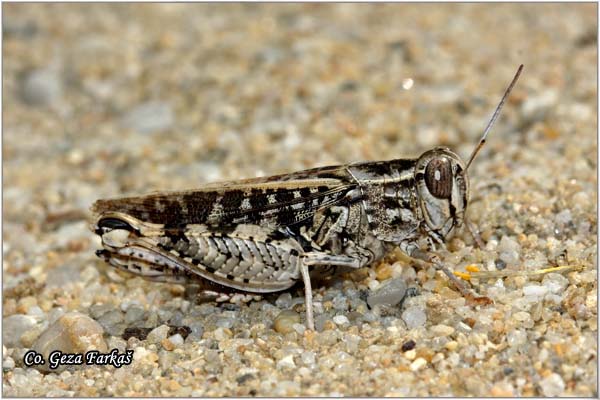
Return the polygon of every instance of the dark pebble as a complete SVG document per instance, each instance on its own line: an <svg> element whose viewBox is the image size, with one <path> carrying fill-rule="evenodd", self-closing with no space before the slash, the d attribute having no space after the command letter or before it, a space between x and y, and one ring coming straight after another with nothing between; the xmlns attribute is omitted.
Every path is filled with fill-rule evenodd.
<svg viewBox="0 0 600 400"><path fill-rule="evenodd" d="M154 328L152 328L130 327L125 329L122 338L127 341L129 338L134 337L138 338L140 340L145 340L150 331Z"/></svg>
<svg viewBox="0 0 600 400"><path fill-rule="evenodd" d="M497 270L503 270L505 269L507 265L506 264L503 260L499 259L497 260L495 260L495 266Z"/></svg>
<svg viewBox="0 0 600 400"><path fill-rule="evenodd" d="M236 311L240 310L240 305L232 303L222 303L221 309L228 311Z"/></svg>
<svg viewBox="0 0 600 400"><path fill-rule="evenodd" d="M248 381L256 378L255 377L253 374L247 373L236 378L236 380L238 383L239 384L243 384Z"/></svg>
<svg viewBox="0 0 600 400"><path fill-rule="evenodd" d="M401 350L404 352L414 349L416 345L416 342L412 340L410 340L402 344Z"/></svg>
<svg viewBox="0 0 600 400"><path fill-rule="evenodd" d="M168 331L168 336L172 336L176 334L179 334L184 338L182 339L186 339L188 335L192 332L191 328L187 326L170 326L169 333Z"/></svg>

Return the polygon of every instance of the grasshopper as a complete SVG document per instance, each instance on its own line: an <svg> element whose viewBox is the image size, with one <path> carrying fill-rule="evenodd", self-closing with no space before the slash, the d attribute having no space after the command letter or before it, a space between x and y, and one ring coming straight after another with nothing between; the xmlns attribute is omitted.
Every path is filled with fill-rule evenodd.
<svg viewBox="0 0 600 400"><path fill-rule="evenodd" d="M198 284L204 290L219 293L245 292L256 295L286 290L302 279L304 284L307 328L314 330L311 282L311 273L330 274L339 269L356 269L372 264L397 247L409 256L426 262L444 272L466 297L474 298L458 279L443 265L435 252L464 222L469 196L468 168L481 148L505 101L524 68L520 65L467 163L448 148L438 146L415 159L400 159L321 167L282 175L209 184L193 190L153 193L144 196L97 200L92 208L95 218L92 228L101 238L103 248L95 253L114 267L155 281Z"/></svg>

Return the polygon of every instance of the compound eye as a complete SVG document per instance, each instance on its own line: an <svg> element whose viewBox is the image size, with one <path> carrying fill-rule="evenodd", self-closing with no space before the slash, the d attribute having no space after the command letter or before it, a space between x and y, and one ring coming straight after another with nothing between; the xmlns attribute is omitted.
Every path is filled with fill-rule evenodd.
<svg viewBox="0 0 600 400"><path fill-rule="evenodd" d="M429 191L435 198L446 199L450 198L452 192L453 180L451 164L447 158L443 157L439 157L430 161L427 166L425 172L425 182Z"/></svg>

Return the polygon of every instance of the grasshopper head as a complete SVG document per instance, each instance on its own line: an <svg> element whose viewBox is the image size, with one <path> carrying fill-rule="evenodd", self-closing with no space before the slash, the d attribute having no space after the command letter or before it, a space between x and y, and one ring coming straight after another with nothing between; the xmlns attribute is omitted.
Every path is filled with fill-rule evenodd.
<svg viewBox="0 0 600 400"><path fill-rule="evenodd" d="M462 225L468 201L469 185L465 164L460 157L445 147L437 147L421 155L417 161L415 169L415 180L418 193L419 205L425 222L423 226L432 238L442 242L451 234L454 228Z"/></svg>

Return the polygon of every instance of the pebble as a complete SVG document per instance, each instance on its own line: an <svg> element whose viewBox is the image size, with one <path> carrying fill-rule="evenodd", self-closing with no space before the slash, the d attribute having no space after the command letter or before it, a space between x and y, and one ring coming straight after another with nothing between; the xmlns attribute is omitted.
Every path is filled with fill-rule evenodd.
<svg viewBox="0 0 600 400"><path fill-rule="evenodd" d="M513 239L508 236L503 236L498 246L499 258L507 264L510 265L515 265L519 263L520 246L517 241Z"/></svg>
<svg viewBox="0 0 600 400"><path fill-rule="evenodd" d="M274 330L279 333L286 334L294 331L294 324L300 323L301 319L300 314L292 310L282 310L279 314L275 319L274 324Z"/></svg>
<svg viewBox="0 0 600 400"><path fill-rule="evenodd" d="M20 313L24 314L28 314L31 307L37 306L37 300L35 297L31 296L27 296L25 297L20 299L17 304L17 311Z"/></svg>
<svg viewBox="0 0 600 400"><path fill-rule="evenodd" d="M424 358L420 357L416 359L411 363L410 368L411 371L417 371L426 365L427 365L427 361Z"/></svg>
<svg viewBox="0 0 600 400"><path fill-rule="evenodd" d="M160 341L160 343L164 349L168 351L172 351L175 350L175 344L168 339L164 339Z"/></svg>
<svg viewBox="0 0 600 400"><path fill-rule="evenodd" d="M295 368L295 364L294 360L293 355L288 355L280 359L277 363L277 367L281 369L288 368Z"/></svg>
<svg viewBox="0 0 600 400"><path fill-rule="evenodd" d="M517 347L521 346L527 342L527 334L525 331L517 329L512 331L508 332L507 337L507 342L509 346L513 347Z"/></svg>
<svg viewBox="0 0 600 400"><path fill-rule="evenodd" d="M416 345L416 343L414 340L410 339L402 344L401 351L406 352L414 349Z"/></svg>
<svg viewBox="0 0 600 400"><path fill-rule="evenodd" d="M227 317L223 317L216 320L215 325L218 327L227 328L231 328L234 326L235 320L235 319Z"/></svg>
<svg viewBox="0 0 600 400"><path fill-rule="evenodd" d="M215 329L213 333L215 339L219 341L220 341L231 338L233 334L231 330L227 328L224 328L220 327L216 329Z"/></svg>
<svg viewBox="0 0 600 400"><path fill-rule="evenodd" d="M556 224L560 226L565 226L572 222L572 215L570 209L566 209L562 211L555 215L554 219Z"/></svg>
<svg viewBox="0 0 600 400"><path fill-rule="evenodd" d="M167 322L172 318L173 314L172 310L170 309L165 308L161 308L157 310L157 314L161 322Z"/></svg>
<svg viewBox="0 0 600 400"><path fill-rule="evenodd" d="M341 295L336 295L332 300L332 304L334 309L338 311L347 311L348 309L348 301L346 296L339 294Z"/></svg>
<svg viewBox="0 0 600 400"><path fill-rule="evenodd" d="M401 318L406 324L409 329L414 329L423 326L427 320L427 316L423 308L416 306L411 306L403 311Z"/></svg>
<svg viewBox="0 0 600 400"><path fill-rule="evenodd" d="M549 288L545 286L537 285L527 285L523 287L523 294L526 296L539 297L543 297L549 290Z"/></svg>
<svg viewBox="0 0 600 400"><path fill-rule="evenodd" d="M413 360L416 358L416 350L412 349L413 350L409 350L404 353L404 357L407 359L412 361Z"/></svg>
<svg viewBox="0 0 600 400"><path fill-rule="evenodd" d="M531 317L529 313L524 311L520 311L513 314L513 318L517 321L521 322L529 320Z"/></svg>
<svg viewBox="0 0 600 400"><path fill-rule="evenodd" d="M458 347L458 342L457 342L453 340L448 342L444 345L445 348L451 352L454 352Z"/></svg>
<svg viewBox="0 0 600 400"><path fill-rule="evenodd" d="M371 291L375 291L380 285L381 283L379 281L375 280L372 280L368 282L368 286Z"/></svg>
<svg viewBox="0 0 600 400"><path fill-rule="evenodd" d="M316 356L314 352L312 351L303 351L300 356L300 358L302 362L305 366L312 366L315 364L316 360Z"/></svg>
<svg viewBox="0 0 600 400"><path fill-rule="evenodd" d="M17 347L21 345L20 339L23 334L33 328L37 322L36 318L26 315L16 314L2 319L2 336L3 344L8 347Z"/></svg>
<svg viewBox="0 0 600 400"><path fill-rule="evenodd" d="M168 325L162 325L154 329L149 333L148 334L146 339L148 343L159 343L163 340L167 338L168 333L170 329Z"/></svg>
<svg viewBox="0 0 600 400"><path fill-rule="evenodd" d="M199 340L202 336L204 332L204 326L203 322L197 321L193 322L188 325L191 330L191 331L186 340L193 341Z"/></svg>
<svg viewBox="0 0 600 400"><path fill-rule="evenodd" d="M109 329L115 325L119 324L119 323L123 322L124 318L123 313L119 310L112 309L114 310L105 313L96 320L106 329Z"/></svg>
<svg viewBox="0 0 600 400"><path fill-rule="evenodd" d="M114 336L110 336L107 341L108 349L112 349L117 348L117 350L121 353L125 351L127 347L127 343L123 338Z"/></svg>
<svg viewBox="0 0 600 400"><path fill-rule="evenodd" d="M176 346L180 346L183 345L184 341L183 337L179 334L176 334L172 336L167 339Z"/></svg>
<svg viewBox="0 0 600 400"><path fill-rule="evenodd" d="M25 348L30 348L35 342L42 332L41 327L37 326L30 330L25 332L21 335L20 340L23 346L27 347Z"/></svg>
<svg viewBox="0 0 600 400"><path fill-rule="evenodd" d="M385 305L394 306L400 303L406 294L407 286L403 278L393 278L395 279L388 280L381 284L373 293L369 294L367 301L368 305L372 308L378 305Z"/></svg>
<svg viewBox="0 0 600 400"><path fill-rule="evenodd" d="M45 319L46 315L46 314L39 306L35 305L33 306L31 306L28 310L28 315L34 316L40 320Z"/></svg>
<svg viewBox="0 0 600 400"><path fill-rule="evenodd" d="M568 279L562 275L557 273L549 273L543 277L542 281L542 285L546 287L551 293L558 294L562 294L567 287L569 283Z"/></svg>
<svg viewBox="0 0 600 400"><path fill-rule="evenodd" d="M3 362L2 366L5 371L11 370L15 367L15 363L13 359L9 356L10 357L6 357L6 358Z"/></svg>
<svg viewBox="0 0 600 400"><path fill-rule="evenodd" d="M124 320L127 325L131 324L142 319L145 313L144 309L138 306L132 306L127 309L127 310L125 314Z"/></svg>
<svg viewBox="0 0 600 400"><path fill-rule="evenodd" d="M505 269L506 267L506 262L500 259L498 259L494 261L496 269L500 271Z"/></svg>
<svg viewBox="0 0 600 400"><path fill-rule="evenodd" d="M51 105L58 101L62 93L62 84L60 75L55 71L49 68L31 71L25 78L22 91L24 100L28 103L33 105L46 106Z"/></svg>
<svg viewBox="0 0 600 400"><path fill-rule="evenodd" d="M540 386L544 395L548 397L553 397L562 396L564 392L565 388L565 383L561 376L555 373L552 373L540 381Z"/></svg>
<svg viewBox="0 0 600 400"><path fill-rule="evenodd" d="M292 304L292 296L289 292L285 292L280 295L275 302L275 305L279 308L284 310L290 308Z"/></svg>
<svg viewBox="0 0 600 400"><path fill-rule="evenodd" d="M168 130L173 124L175 120L172 109L169 103L158 101L150 101L139 105L134 108L124 117L122 122L124 127L131 129L143 134L149 134Z"/></svg>
<svg viewBox="0 0 600 400"><path fill-rule="evenodd" d="M344 315L337 315L333 317L333 322L337 325L341 326L345 326L350 324L350 322L346 316Z"/></svg>
<svg viewBox="0 0 600 400"><path fill-rule="evenodd" d="M361 341L361 337L357 335L351 334L345 334L343 337L343 342L345 345L346 351L351 354L358 352Z"/></svg>
<svg viewBox="0 0 600 400"><path fill-rule="evenodd" d="M90 316L95 319L97 319L104 314L115 309L114 305L110 304L94 304L96 305L92 305L89 309Z"/></svg>
<svg viewBox="0 0 600 400"><path fill-rule="evenodd" d="M330 321L329 316L325 314L320 314L322 315L317 315L314 322L315 324L315 328L318 332L322 332L325 328L327 322Z"/></svg>
<svg viewBox="0 0 600 400"><path fill-rule="evenodd" d="M107 352L107 346L103 337L104 332L100 324L86 315L76 312L71 312L62 316L58 320L42 333L33 345L33 349L44 356L46 360L52 351L58 350L64 353L84 353L90 350L97 350L101 352ZM48 364L39 367L43 369L48 369Z"/></svg>
<svg viewBox="0 0 600 400"><path fill-rule="evenodd" d="M430 330L433 334L435 336L439 337L443 337L451 335L455 330L453 327L442 324L438 324L440 325L435 325L430 328Z"/></svg>
<svg viewBox="0 0 600 400"><path fill-rule="evenodd" d="M292 326L295 331L299 334L302 335L306 331L306 327L304 324L298 323L294 323Z"/></svg>

